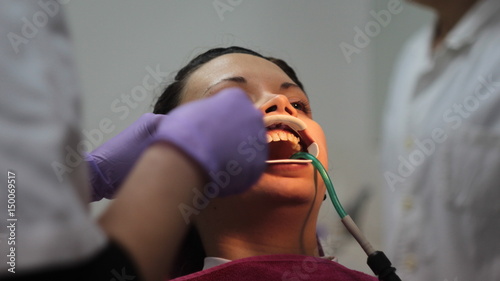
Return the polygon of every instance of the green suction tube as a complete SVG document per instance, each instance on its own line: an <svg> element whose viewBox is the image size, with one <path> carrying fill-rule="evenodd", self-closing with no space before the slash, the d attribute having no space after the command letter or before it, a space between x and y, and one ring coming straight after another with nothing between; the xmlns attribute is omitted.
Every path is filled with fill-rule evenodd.
<svg viewBox="0 0 500 281"><path fill-rule="evenodd" d="M376 251L352 219L345 211L339 201L332 182L326 170L319 160L311 154L304 152L298 152L291 156L291 159L303 159L312 160L312 164L320 174L325 184L331 200L342 222L346 228L357 241L368 256L367 262L369 266L381 281L402 281L396 274L396 268L394 268L389 260L382 251Z"/></svg>
<svg viewBox="0 0 500 281"><path fill-rule="evenodd" d="M312 160L313 165L320 174L325 184L330 198L332 202L334 207L341 218L348 216L346 212L342 206L337 196L332 182L326 170L319 160L311 154L304 152L298 152L291 156L291 159L305 159Z"/></svg>

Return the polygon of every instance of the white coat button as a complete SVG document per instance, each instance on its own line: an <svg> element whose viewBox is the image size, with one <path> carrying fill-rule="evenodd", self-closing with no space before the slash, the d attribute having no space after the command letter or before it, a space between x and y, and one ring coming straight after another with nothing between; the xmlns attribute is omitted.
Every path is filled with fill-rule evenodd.
<svg viewBox="0 0 500 281"><path fill-rule="evenodd" d="M414 145L414 142L412 137L408 136L405 140L405 141L404 145L407 150L409 150L413 149Z"/></svg>
<svg viewBox="0 0 500 281"><path fill-rule="evenodd" d="M403 209L407 211L412 209L414 204L413 201L414 200L410 197L405 197L402 202L402 205Z"/></svg>
<svg viewBox="0 0 500 281"><path fill-rule="evenodd" d="M404 265L406 269L410 272L414 272L416 270L417 266L417 262L415 257L413 254L409 254L405 259L404 261Z"/></svg>

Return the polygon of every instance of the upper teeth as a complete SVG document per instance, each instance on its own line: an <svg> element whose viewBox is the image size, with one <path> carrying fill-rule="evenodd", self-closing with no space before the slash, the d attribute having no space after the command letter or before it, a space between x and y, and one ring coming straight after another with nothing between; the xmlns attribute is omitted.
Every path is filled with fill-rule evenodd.
<svg viewBox="0 0 500 281"><path fill-rule="evenodd" d="M302 150L299 143L300 139L291 133L289 132L282 131L278 131L276 132L269 132L267 136L267 141L268 143L273 142L284 141L288 141L292 143L293 145L292 149L298 151Z"/></svg>
<svg viewBox="0 0 500 281"><path fill-rule="evenodd" d="M308 127L307 126L303 121L297 118L292 116L282 115L271 115L269 116L265 116L264 119L265 126L268 127L274 124L285 124L287 125L295 131L299 131L304 130Z"/></svg>
<svg viewBox="0 0 500 281"><path fill-rule="evenodd" d="M267 142L288 141L292 143L293 145L292 149L298 152L302 150L299 143L300 139L290 132L283 131L285 126L292 130L296 133L300 135L303 140L304 138L304 132L307 128L307 125L300 119L292 116L284 115L278 114L280 115L266 115L264 118L265 127L269 130L267 136ZM318 144L306 134L306 138L303 142L303 146L307 146L306 151L316 157L319 155L319 148ZM267 160L266 163L308 163L312 162L311 160L297 159L279 159L277 160Z"/></svg>

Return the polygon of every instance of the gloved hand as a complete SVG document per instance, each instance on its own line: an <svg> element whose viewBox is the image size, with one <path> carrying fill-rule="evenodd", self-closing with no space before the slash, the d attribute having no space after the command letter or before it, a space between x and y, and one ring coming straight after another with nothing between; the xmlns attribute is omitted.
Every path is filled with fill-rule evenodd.
<svg viewBox="0 0 500 281"><path fill-rule="evenodd" d="M142 116L126 129L90 153L86 155L85 160L87 162L90 172L90 180L92 188L92 201L97 201L103 198L110 199L121 184L143 151L151 141L156 130L159 120L169 118L165 115L156 115L151 113L147 113Z"/></svg>
<svg viewBox="0 0 500 281"><path fill-rule="evenodd" d="M237 88L230 88L222 91L212 97L192 102L177 108L167 115L145 114L125 130L88 155L86 159L90 166L93 201L99 200L104 197L111 198L146 147L155 142L162 141L171 143L197 162L210 178L211 183L206 185L207 192L221 196L225 196L242 192L255 183L265 169L268 152L262 114L256 109L243 91Z"/></svg>
<svg viewBox="0 0 500 281"><path fill-rule="evenodd" d="M267 131L264 125L262 113L256 109L243 90L235 87L221 91L212 97L191 102L174 110L168 115L171 119L162 121L158 128L154 138L155 141L166 141L176 146L194 159L207 172L212 184L205 186L205 192L211 194L217 193L220 197L240 193L246 190L258 180L265 169L268 156L268 148L266 135Z"/></svg>

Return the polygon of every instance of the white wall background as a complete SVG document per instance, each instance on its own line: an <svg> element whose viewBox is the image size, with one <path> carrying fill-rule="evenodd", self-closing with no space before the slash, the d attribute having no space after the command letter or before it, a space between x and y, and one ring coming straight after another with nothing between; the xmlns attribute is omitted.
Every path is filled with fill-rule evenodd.
<svg viewBox="0 0 500 281"><path fill-rule="evenodd" d="M112 132L103 134L103 142L116 134L134 121L143 113L151 111L152 100L160 93L152 91L146 95L132 95L148 74L148 68L171 74L179 69L195 55L212 47L238 45L253 49L264 54L282 58L294 67L309 93L315 118L323 127L329 141L330 171L338 194L346 208L365 186L370 194L356 221L377 248L381 248L381 238L378 191L377 144L379 120L392 63L402 42L429 16L404 4L402 12L393 15L386 26L380 26L380 31L368 39L369 43L347 59L340 48L342 41L355 46L355 26L363 30L374 19L369 11L387 10L387 4L396 0L364 1L360 0L338 1L277 0L273 1L235 0L196 1L192 0L151 0L145 1L123 0L87 1L71 1L65 5L74 41L84 96L84 130L89 131L98 129L100 121L107 118L116 126ZM331 234L325 243L328 253L338 256L341 263L351 268L371 273L365 262L364 254L357 244L345 234L336 214L332 209L327 200L320 219ZM92 205L95 214L100 213L107 203L99 202ZM217 11L215 4L228 8L225 12ZM162 83L157 84L160 92Z"/></svg>

